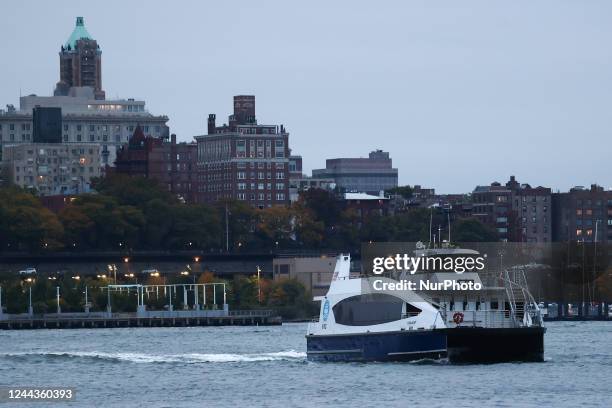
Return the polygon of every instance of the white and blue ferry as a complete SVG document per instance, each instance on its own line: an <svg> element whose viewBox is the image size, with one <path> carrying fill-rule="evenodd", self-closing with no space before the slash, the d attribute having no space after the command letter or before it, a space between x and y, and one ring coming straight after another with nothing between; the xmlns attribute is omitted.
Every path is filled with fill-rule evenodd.
<svg viewBox="0 0 612 408"><path fill-rule="evenodd" d="M403 361L446 358L452 362L544 361L543 337L545 332L538 306L527 289L522 271L507 271L500 278L504 285L487 287L477 293L457 291L375 291L365 277L350 277L350 255L342 254L337 257L336 267L327 295L314 299L321 302L319 319L310 323L307 330L307 358L312 361ZM454 279L480 281L477 273L456 274L452 272L436 272L420 276L435 281ZM429 250L429 255L475 253L470 250L442 248Z"/></svg>

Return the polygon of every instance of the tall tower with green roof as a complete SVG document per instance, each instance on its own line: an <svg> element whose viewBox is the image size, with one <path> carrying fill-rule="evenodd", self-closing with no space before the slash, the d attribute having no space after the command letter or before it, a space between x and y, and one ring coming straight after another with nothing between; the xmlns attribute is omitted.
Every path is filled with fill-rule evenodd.
<svg viewBox="0 0 612 408"><path fill-rule="evenodd" d="M85 27L83 17L77 17L75 28L65 44L61 46L60 55L60 80L57 84L54 93L57 96L64 96L77 94L80 93L72 88L85 87L93 88L94 97L101 100L105 99L105 93L102 88L101 71L101 51L97 42L89 33Z"/></svg>

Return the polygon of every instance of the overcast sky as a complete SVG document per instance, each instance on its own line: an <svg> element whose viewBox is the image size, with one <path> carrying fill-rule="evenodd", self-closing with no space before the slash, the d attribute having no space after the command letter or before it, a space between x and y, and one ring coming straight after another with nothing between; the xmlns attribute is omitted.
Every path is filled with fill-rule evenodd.
<svg viewBox="0 0 612 408"><path fill-rule="evenodd" d="M232 95L255 94L258 123L285 125L290 133L290 148L304 157L305 172L324 166L326 157L366 157L369 151L380 148L391 152L394 166L399 168L400 184L420 184L447 193L471 191L475 185L507 180L512 173L520 181L565 190L572 186L595 183L612 188L612 1L477 1L465 2L397 1L300 1L106 1L100 2L62 1L15 1L1 5L2 60L0 64L0 104L18 104L19 94L50 95L59 77L58 49L71 34L77 16L84 16L86 28L102 47L103 83L107 98L144 98L151 113L168 115L170 129L182 141L204 133L207 113L217 113L217 122L225 122L232 109Z"/></svg>

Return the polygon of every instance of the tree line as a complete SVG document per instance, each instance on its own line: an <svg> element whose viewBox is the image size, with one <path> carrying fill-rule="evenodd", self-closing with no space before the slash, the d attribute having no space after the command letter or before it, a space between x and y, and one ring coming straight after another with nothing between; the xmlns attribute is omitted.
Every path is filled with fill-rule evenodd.
<svg viewBox="0 0 612 408"><path fill-rule="evenodd" d="M319 189L311 189L301 193L299 200L288 207L278 206L259 210L242 201L219 202L214 205L186 204L158 184L155 180L121 175L113 175L93 181L94 193L71 197L64 209L55 213L44 207L35 193L12 186L0 189L0 251L12 251L149 250L172 250L249 251L299 249L328 249L357 250L361 242L374 241L429 241L430 225L446 227L446 214L440 209L434 210L419 208L390 215L373 215L363 218L333 193ZM497 239L494 231L474 219L460 219L453 223L453 240L459 242L493 241ZM406 187L401 193L409 191Z"/></svg>

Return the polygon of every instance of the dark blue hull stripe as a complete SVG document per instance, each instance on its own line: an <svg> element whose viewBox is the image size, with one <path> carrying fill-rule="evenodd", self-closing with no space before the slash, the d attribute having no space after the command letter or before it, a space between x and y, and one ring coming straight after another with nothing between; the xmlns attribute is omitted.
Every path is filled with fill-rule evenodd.
<svg viewBox="0 0 612 408"><path fill-rule="evenodd" d="M403 361L424 358L438 358L446 356L446 334L440 331L404 331L340 335L307 335L307 358L314 361Z"/></svg>

